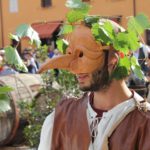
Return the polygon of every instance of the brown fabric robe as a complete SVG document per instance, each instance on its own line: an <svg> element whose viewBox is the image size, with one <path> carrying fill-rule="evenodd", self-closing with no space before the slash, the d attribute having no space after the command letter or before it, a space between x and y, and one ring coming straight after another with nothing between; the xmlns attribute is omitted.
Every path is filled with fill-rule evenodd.
<svg viewBox="0 0 150 150"><path fill-rule="evenodd" d="M52 146L51 150L88 150L91 138L90 135L87 119L86 115L86 111L88 99L85 95L84 97L79 100L73 99L67 99L60 102L56 108L55 115L53 132L52 139ZM136 107L136 109L129 113L114 131L109 139L109 150L150 150L150 112L145 112L139 111Z"/></svg>

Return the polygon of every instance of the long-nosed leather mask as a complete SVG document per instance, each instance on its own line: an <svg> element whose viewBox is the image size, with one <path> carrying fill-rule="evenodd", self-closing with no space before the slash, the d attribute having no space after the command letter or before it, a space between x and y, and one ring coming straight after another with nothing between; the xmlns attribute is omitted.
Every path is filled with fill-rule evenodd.
<svg viewBox="0 0 150 150"><path fill-rule="evenodd" d="M55 69L55 68L68 70L73 73L75 74L84 73L90 73L94 71L102 66L104 62L104 54L103 50L106 49L107 46L102 46L101 43L96 42L96 41L93 35L92 34L91 29L81 24L82 25L77 25L71 34L67 36L67 40L69 43L69 45L66 51L66 54L47 60L47 62L42 65L39 71L40 73L45 71L49 69Z"/></svg>

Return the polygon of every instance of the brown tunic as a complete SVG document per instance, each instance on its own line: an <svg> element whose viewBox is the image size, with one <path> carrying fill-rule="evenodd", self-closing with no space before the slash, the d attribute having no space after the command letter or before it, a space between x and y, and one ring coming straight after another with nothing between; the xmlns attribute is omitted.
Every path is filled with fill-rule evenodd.
<svg viewBox="0 0 150 150"><path fill-rule="evenodd" d="M88 99L85 95L83 98L79 100L73 99L67 99L60 102L56 108L55 115L53 132L52 139L52 146L51 150L88 150L91 138L90 135L87 119L86 112L87 103ZM109 139L109 150L150 150L150 112L142 112L137 109L135 109L127 115L114 131Z"/></svg>

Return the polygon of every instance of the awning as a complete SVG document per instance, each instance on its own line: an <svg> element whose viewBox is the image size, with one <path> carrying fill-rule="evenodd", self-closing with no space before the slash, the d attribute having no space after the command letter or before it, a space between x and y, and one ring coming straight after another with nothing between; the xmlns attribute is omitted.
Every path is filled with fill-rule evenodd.
<svg viewBox="0 0 150 150"><path fill-rule="evenodd" d="M39 34L40 38L47 38L51 37L51 36L53 33L54 32L58 29L62 22L63 21L54 21L52 22L46 22L40 23L42 22L38 23L34 23L31 25L35 31L36 30Z"/></svg>

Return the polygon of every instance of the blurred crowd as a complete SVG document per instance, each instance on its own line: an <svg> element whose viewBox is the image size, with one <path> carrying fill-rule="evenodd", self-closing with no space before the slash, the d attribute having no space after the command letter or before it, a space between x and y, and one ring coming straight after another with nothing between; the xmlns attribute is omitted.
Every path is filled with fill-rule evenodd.
<svg viewBox="0 0 150 150"><path fill-rule="evenodd" d="M6 56L6 50L4 49L0 49L0 76L11 74L22 73L27 73L34 74L38 73L39 68L42 63L44 63L45 59L43 62L41 62L38 50L33 49L32 47L27 47L29 48L25 48L20 56L21 59L24 65L26 66L27 70L27 71L22 70L14 65L9 63L9 62L11 62L6 59L10 59L14 56L10 56L10 58L7 57ZM60 53L57 49L50 47L52 46L47 46L47 51L45 55L47 56L45 58L47 59L55 57L56 57L61 54ZM59 70L54 68L55 76L58 76L59 74ZM15 61L14 59L13 61Z"/></svg>

